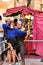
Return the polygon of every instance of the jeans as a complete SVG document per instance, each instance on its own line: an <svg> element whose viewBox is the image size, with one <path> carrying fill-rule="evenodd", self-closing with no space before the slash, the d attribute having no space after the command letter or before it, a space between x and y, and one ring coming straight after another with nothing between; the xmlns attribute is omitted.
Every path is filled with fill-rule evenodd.
<svg viewBox="0 0 43 65"><path fill-rule="evenodd" d="M21 41L18 41L19 46L20 44L19 48L19 52L21 56L22 64L25 65L24 53L25 53L24 47L24 43L23 45L24 41L20 40ZM22 44L22 45L21 46L21 44Z"/></svg>
<svg viewBox="0 0 43 65"><path fill-rule="evenodd" d="M0 51L3 51L4 49L4 44L2 43L0 43ZM3 37L0 37L0 42L4 41L3 40Z"/></svg>
<svg viewBox="0 0 43 65"><path fill-rule="evenodd" d="M3 52L4 48L4 44L2 43L0 43L0 52ZM3 60L4 60L4 54L1 54L0 61ZM0 37L0 42L4 41L3 40L3 37Z"/></svg>

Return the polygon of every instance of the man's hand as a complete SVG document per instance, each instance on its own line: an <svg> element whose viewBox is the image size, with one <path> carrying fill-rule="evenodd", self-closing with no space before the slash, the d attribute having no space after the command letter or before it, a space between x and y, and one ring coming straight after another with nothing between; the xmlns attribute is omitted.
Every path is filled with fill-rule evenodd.
<svg viewBox="0 0 43 65"><path fill-rule="evenodd" d="M27 34L25 38L26 40L28 37L29 34L30 36L30 31L27 31Z"/></svg>

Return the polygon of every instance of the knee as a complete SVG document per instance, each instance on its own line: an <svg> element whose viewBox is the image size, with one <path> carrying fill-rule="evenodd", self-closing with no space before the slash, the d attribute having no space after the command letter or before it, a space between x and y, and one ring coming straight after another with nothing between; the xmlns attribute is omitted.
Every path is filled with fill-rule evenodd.
<svg viewBox="0 0 43 65"><path fill-rule="evenodd" d="M16 54L16 50L13 50L12 53L14 56Z"/></svg>

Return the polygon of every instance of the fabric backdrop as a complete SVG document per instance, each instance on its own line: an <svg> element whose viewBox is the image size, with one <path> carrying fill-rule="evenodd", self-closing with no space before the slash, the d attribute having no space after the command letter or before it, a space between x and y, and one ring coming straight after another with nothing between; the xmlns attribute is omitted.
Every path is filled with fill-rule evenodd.
<svg viewBox="0 0 43 65"><path fill-rule="evenodd" d="M34 15L33 28L33 40L43 40L43 14L36 14ZM36 49L36 53L41 56L43 56L43 42L39 42L35 43L34 41L33 45L33 49Z"/></svg>

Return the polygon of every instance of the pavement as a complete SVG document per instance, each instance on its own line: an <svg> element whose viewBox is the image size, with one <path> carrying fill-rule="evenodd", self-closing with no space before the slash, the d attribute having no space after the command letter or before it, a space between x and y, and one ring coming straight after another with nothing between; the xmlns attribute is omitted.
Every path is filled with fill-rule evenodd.
<svg viewBox="0 0 43 65"><path fill-rule="evenodd" d="M25 59L25 65L43 65L43 62L39 62L42 60L40 59L36 59L32 58L29 58Z"/></svg>
<svg viewBox="0 0 43 65"><path fill-rule="evenodd" d="M40 59L38 59L30 58L25 58L25 65L43 65L43 62L39 62L42 60ZM2 65L9 65L9 63L4 61ZM1 65L1 64L0 63L0 65Z"/></svg>
<svg viewBox="0 0 43 65"><path fill-rule="evenodd" d="M25 58L25 65L43 65L43 60L41 63L41 58ZM9 63L4 61L2 65L9 65ZM23 64L18 64L21 65ZM0 63L0 65L1 65L1 64Z"/></svg>

